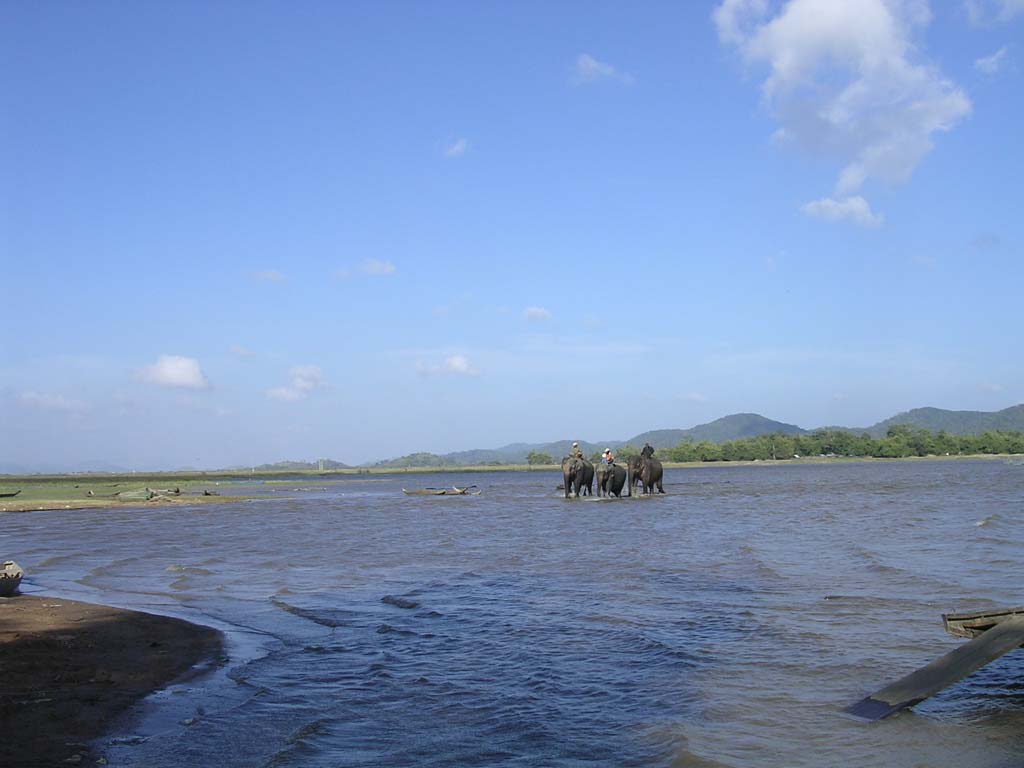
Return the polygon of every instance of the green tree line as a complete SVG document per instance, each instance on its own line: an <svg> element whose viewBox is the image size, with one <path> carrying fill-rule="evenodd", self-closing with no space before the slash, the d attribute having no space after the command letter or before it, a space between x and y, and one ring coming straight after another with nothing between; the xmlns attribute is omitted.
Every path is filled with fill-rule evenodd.
<svg viewBox="0 0 1024 768"><path fill-rule="evenodd" d="M984 454L1024 454L1024 432L987 431L977 435L951 435L944 431L935 432L907 425L897 425L889 428L885 437L875 439L865 432L858 435L847 431L821 430L801 435L771 434L721 443L703 442L683 442L674 448L658 450L657 455L664 460L677 462L779 460L807 457L828 456L894 458L925 456Z"/></svg>

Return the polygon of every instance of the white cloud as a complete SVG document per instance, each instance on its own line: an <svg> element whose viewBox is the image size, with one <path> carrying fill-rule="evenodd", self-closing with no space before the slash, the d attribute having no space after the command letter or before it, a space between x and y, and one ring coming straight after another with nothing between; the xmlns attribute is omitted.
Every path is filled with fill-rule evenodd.
<svg viewBox="0 0 1024 768"><path fill-rule="evenodd" d="M574 84L581 85L607 79L615 80L628 86L634 82L631 75L619 71L612 65L599 61L587 53L581 53L576 60L572 80Z"/></svg>
<svg viewBox="0 0 1024 768"><path fill-rule="evenodd" d="M360 268L363 273L370 275L383 276L395 274L397 270L394 264L389 261L374 259L369 259L364 261Z"/></svg>
<svg viewBox="0 0 1024 768"><path fill-rule="evenodd" d="M454 158L462 156L468 148L468 140L465 138L460 138L444 148L444 153L445 157Z"/></svg>
<svg viewBox="0 0 1024 768"><path fill-rule="evenodd" d="M89 408L83 402L60 395L49 394L32 391L26 391L19 395L18 400L23 406L47 412L78 414L84 413Z"/></svg>
<svg viewBox="0 0 1024 768"><path fill-rule="evenodd" d="M269 270L263 270L252 273L252 278L259 282L266 282L280 284L286 282L286 277L280 271L271 269Z"/></svg>
<svg viewBox="0 0 1024 768"><path fill-rule="evenodd" d="M878 227L884 222L884 216L872 213L869 204L862 196L852 196L838 201L830 198L825 198L805 204L800 209L807 215L831 221L842 221L847 220L865 227Z"/></svg>
<svg viewBox="0 0 1024 768"><path fill-rule="evenodd" d="M536 321L544 321L552 319L552 313L548 310L541 307L532 306L524 308L523 315L527 320Z"/></svg>
<svg viewBox="0 0 1024 768"><path fill-rule="evenodd" d="M1008 49L1004 46L992 55L975 60L974 65L975 69L987 75L993 75L999 72L1005 62Z"/></svg>
<svg viewBox="0 0 1024 768"><path fill-rule="evenodd" d="M209 387L209 382L203 373L197 360L193 358L170 355L161 355L155 363L140 369L137 373L138 378L146 382L166 387L192 389L205 389Z"/></svg>
<svg viewBox="0 0 1024 768"><path fill-rule="evenodd" d="M240 345L234 345L229 349L230 354L241 359L249 358L255 356L255 354L252 350Z"/></svg>
<svg viewBox="0 0 1024 768"><path fill-rule="evenodd" d="M324 381L321 370L317 365L304 365L291 368L289 372L290 380L289 385L270 389L266 394L268 398L289 402L294 402L304 399L314 390L323 385Z"/></svg>
<svg viewBox="0 0 1024 768"><path fill-rule="evenodd" d="M951 129L971 112L971 104L966 94L920 58L913 37L915 30L928 24L932 16L925 0L789 0L771 17L766 3L755 0L724 0L712 14L722 43L734 45L749 66L767 66L769 72L761 87L764 102L781 124L775 138L794 142L805 150L836 157L842 164L833 196L851 199L870 178L894 185L908 181L915 169L932 148L934 134Z"/></svg>
<svg viewBox="0 0 1024 768"><path fill-rule="evenodd" d="M333 274L336 279L341 280L347 280L359 274L373 276L388 276L396 274L397 268L393 262L386 260L372 258L364 261L356 267L341 267L336 269Z"/></svg>
<svg viewBox="0 0 1024 768"><path fill-rule="evenodd" d="M421 361L417 363L416 370L421 375L439 375L478 376L481 372L472 366L467 357L457 354L446 357L441 363L428 363Z"/></svg>
<svg viewBox="0 0 1024 768"><path fill-rule="evenodd" d="M721 4L712 14L720 39L724 43L740 45L751 35L753 26L767 14L768 8L767 0L724 0Z"/></svg>
<svg viewBox="0 0 1024 768"><path fill-rule="evenodd" d="M1000 22L1005 23L1010 21L1018 15L1024 13L1024 0L965 0L964 4L971 23L976 26L985 26Z"/></svg>

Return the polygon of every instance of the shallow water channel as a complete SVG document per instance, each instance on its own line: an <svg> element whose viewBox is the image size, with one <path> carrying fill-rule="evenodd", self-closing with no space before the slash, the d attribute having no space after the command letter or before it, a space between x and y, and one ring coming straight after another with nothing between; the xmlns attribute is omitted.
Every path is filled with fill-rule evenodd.
<svg viewBox="0 0 1024 768"><path fill-rule="evenodd" d="M219 672L161 692L102 744L111 765L138 766L611 766L1010 766L1024 762L1024 650L1016 651L913 710L870 726L843 714L842 707L958 645L942 631L941 612L1024 604L1024 465L996 459L680 469L666 473L666 497L616 501L561 499L556 473L364 476L301 482L241 504L24 513L0 518L0 551L15 557L28 573L27 590L178 615L228 630L230 659ZM400 487L479 484L480 497L405 497Z"/></svg>

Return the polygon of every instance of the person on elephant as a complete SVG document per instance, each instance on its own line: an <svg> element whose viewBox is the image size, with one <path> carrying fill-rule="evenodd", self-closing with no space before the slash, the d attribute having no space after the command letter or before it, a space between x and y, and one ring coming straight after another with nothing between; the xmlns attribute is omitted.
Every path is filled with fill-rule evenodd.
<svg viewBox="0 0 1024 768"><path fill-rule="evenodd" d="M579 442L573 442L570 451L570 456L574 458L578 458L582 459L584 457L583 452L578 443Z"/></svg>
<svg viewBox="0 0 1024 768"><path fill-rule="evenodd" d="M647 442L646 442L639 455L644 458L652 458L654 453L654 448Z"/></svg>
<svg viewBox="0 0 1024 768"><path fill-rule="evenodd" d="M614 456L610 448L606 448L602 455L602 463L608 466L614 465Z"/></svg>

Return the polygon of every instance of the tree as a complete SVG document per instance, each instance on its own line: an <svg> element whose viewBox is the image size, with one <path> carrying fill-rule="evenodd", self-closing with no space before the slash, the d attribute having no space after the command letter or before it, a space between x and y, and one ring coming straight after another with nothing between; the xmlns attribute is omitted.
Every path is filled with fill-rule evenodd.
<svg viewBox="0 0 1024 768"><path fill-rule="evenodd" d="M531 451L527 457L527 463L532 466L539 465L550 465L556 463L552 456L547 453L536 451Z"/></svg>

